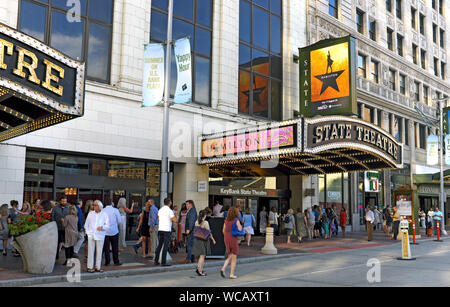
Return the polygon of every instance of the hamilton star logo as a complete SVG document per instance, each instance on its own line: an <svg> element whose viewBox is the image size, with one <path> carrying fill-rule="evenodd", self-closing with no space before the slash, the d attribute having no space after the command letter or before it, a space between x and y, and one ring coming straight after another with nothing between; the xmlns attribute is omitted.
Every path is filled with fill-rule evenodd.
<svg viewBox="0 0 450 307"><path fill-rule="evenodd" d="M332 66L334 61L331 58L330 52L328 51L327 63L327 67L326 74L315 76L315 78L319 80L323 83L320 95L321 95L330 87L334 89L338 92L339 92L339 88L337 84L337 80L345 70L337 71L338 72L333 72ZM330 70L330 73L327 72Z"/></svg>

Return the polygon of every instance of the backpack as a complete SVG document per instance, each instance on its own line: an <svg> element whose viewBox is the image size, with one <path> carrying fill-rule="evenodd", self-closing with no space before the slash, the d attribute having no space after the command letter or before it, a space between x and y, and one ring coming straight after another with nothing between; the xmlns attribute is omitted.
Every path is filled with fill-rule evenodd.
<svg viewBox="0 0 450 307"><path fill-rule="evenodd" d="M286 215L284 218L284 223L286 224L290 223L291 219L291 216L290 215Z"/></svg>

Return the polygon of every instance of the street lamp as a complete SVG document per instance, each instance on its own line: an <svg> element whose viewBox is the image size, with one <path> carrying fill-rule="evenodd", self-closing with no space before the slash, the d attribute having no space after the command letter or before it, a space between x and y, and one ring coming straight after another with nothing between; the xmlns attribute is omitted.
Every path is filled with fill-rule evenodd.
<svg viewBox="0 0 450 307"><path fill-rule="evenodd" d="M443 158L444 150L443 152L444 147L443 140L443 119L444 115L443 113L443 109L441 105L442 103L447 101L450 98L445 98L441 99L435 100L439 109L440 125L439 133L440 155L440 203L441 211L444 215L444 218L442 220L442 229L445 230L445 214L444 205L445 201L444 182L444 169L443 171L444 165Z"/></svg>

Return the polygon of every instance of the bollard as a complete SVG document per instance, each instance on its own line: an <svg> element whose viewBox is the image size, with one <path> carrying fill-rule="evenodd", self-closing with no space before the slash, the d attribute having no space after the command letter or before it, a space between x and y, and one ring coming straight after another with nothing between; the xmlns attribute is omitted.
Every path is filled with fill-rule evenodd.
<svg viewBox="0 0 450 307"><path fill-rule="evenodd" d="M277 250L274 245L273 243L274 235L274 228L270 227L267 227L266 230L266 241L265 245L261 250L262 253L264 254L275 255L277 254Z"/></svg>
<svg viewBox="0 0 450 307"><path fill-rule="evenodd" d="M415 228L416 230L415 225L415 221L413 217L412 221L413 227L413 243L410 244L415 245L419 245L419 243L416 243Z"/></svg>
<svg viewBox="0 0 450 307"><path fill-rule="evenodd" d="M436 226L437 236L437 240L433 240L436 242L443 242L443 240L440 240L440 229L439 222L441 221L437 220L436 221Z"/></svg>
<svg viewBox="0 0 450 307"><path fill-rule="evenodd" d="M402 244L402 257L396 259L401 260L413 260L417 259L411 256L411 252L409 240L409 235L408 231L409 227L409 223L406 219L402 219L400 223L401 234Z"/></svg>

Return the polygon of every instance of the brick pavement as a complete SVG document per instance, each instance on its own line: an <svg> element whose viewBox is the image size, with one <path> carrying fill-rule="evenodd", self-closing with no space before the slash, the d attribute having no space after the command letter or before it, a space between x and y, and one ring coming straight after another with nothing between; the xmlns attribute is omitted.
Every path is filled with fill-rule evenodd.
<svg viewBox="0 0 450 307"><path fill-rule="evenodd" d="M327 240L319 239L305 240L299 244L295 238L290 244L286 244L286 236L278 236L274 238L274 243L278 251L278 255L327 252L341 250L372 247L391 244L396 242L385 237L384 233L380 232L374 232L374 240L368 243L366 233L362 232L348 232L346 238L342 237L340 233L338 237L333 237ZM127 249L120 253L120 261L124 264L121 266L113 266L103 267L105 272L116 271L121 271L142 268L149 268L154 267L153 261L142 257L140 249L138 255L136 255L131 243ZM6 257L0 256L0 281L24 279L35 277L42 277L24 273L22 269L22 261L20 257L13 257L10 252ZM249 248L244 241L240 247L239 259L265 256L260 251L265 244L265 237L253 237ZM65 260L64 251L62 251L60 257L55 266L54 272L48 276L58 276L65 275L69 268L62 265ZM186 255L185 250L181 249L177 254L171 254L173 260L172 264L184 264L184 260ZM82 248L79 253L82 266L82 271L86 272L86 264L84 254L84 248ZM217 258L205 260L208 262L213 261L217 261Z"/></svg>

